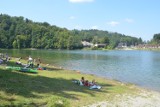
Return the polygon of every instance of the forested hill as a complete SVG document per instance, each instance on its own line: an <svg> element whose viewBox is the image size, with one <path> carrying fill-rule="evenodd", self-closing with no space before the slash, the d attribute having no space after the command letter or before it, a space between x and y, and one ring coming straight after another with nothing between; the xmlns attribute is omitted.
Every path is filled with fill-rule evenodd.
<svg viewBox="0 0 160 107"><path fill-rule="evenodd" d="M65 28L61 28L54 25L50 25L50 24L46 22L40 23L42 22L33 22L33 21L23 17L12 17L8 15L4 14L0 14L0 48L10 48L8 49L17 48L19 49L24 48L29 48L48 49L78 49L83 48L83 46L81 42L83 40L94 43L107 43L109 48L114 48L118 43L123 42L127 43L127 45L131 45L138 44L142 42L141 38L137 38L124 35L117 33L112 33L107 31L93 30L68 30Z"/></svg>

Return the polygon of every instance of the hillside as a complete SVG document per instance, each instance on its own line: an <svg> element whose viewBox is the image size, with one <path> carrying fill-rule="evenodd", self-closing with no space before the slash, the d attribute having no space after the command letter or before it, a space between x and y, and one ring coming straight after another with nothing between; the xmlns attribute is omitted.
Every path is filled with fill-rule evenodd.
<svg viewBox="0 0 160 107"><path fill-rule="evenodd" d="M142 39L124 35L122 34L105 31L92 29L90 30L69 30L65 28L61 28L54 25L50 25L49 23L45 22L33 22L32 20L22 17L23 16L17 17L16 16L12 17L10 16L5 14L1 14L0 17L0 48L19 48L17 49L25 48L29 48L48 49L79 49L83 48L83 46L81 42L83 40L94 43L105 43L109 46L105 48L114 48L118 43L123 42L127 43L127 45L133 45L138 44L142 42Z"/></svg>

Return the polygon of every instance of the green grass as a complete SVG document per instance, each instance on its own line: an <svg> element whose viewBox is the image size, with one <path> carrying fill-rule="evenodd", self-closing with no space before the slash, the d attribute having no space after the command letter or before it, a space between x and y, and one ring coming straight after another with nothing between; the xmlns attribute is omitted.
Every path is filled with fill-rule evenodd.
<svg viewBox="0 0 160 107"><path fill-rule="evenodd" d="M41 106L50 107L77 107L90 104L95 103L99 101L109 101L113 99L115 95L120 94L128 93L132 93L136 91L135 88L130 88L134 86L133 85L129 85L123 84L117 81L109 80L91 75L84 74L74 71L60 69L49 66L46 66L48 70L40 70L37 74L27 73L20 72L11 70L7 70L5 65L0 65L0 106L17 106L21 107L22 106L33 107L37 106L37 107ZM89 80L95 79L96 80L98 84L102 86L102 89L98 90L90 90L88 87L82 86L72 83L72 80L77 80L81 78L83 76ZM10 66L17 66L19 65L15 65L15 59L13 59L6 65Z"/></svg>

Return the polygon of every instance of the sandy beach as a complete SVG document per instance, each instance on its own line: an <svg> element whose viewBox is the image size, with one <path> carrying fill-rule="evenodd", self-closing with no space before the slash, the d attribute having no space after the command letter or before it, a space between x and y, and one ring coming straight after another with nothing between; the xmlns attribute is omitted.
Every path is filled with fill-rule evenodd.
<svg viewBox="0 0 160 107"><path fill-rule="evenodd" d="M133 95L134 94L128 94L116 95L112 101L109 101L105 100L107 101L98 102L94 104L86 106L83 107L160 107L160 93L155 91L148 90L142 89L140 89L138 93Z"/></svg>

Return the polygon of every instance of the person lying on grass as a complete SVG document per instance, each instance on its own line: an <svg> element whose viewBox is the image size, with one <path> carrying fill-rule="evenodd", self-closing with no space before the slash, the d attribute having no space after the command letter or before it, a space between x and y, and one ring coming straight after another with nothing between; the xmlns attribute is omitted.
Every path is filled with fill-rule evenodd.
<svg viewBox="0 0 160 107"><path fill-rule="evenodd" d="M87 79L84 83L84 86L92 86L97 85L95 81L95 79L93 79L92 82L89 82Z"/></svg>
<svg viewBox="0 0 160 107"><path fill-rule="evenodd" d="M100 89L102 87L98 85L97 85L94 78L91 83L90 81L89 83L89 81L84 79L84 77L82 77L81 80L77 80L73 81L75 83L81 86L86 86L91 88L89 89Z"/></svg>

